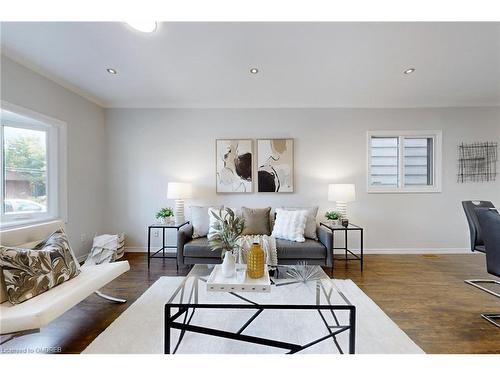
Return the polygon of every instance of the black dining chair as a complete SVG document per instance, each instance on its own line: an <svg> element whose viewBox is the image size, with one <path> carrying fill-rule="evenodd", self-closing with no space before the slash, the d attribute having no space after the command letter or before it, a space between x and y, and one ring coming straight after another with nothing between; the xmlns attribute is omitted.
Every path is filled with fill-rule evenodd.
<svg viewBox="0 0 500 375"><path fill-rule="evenodd" d="M491 201L470 201L462 201L462 205L468 222L470 233L471 252L479 251L484 253L485 249L484 242L478 220L477 215L476 209L483 208L495 208Z"/></svg>
<svg viewBox="0 0 500 375"><path fill-rule="evenodd" d="M487 272L493 276L500 277L500 214L496 209L490 208L478 208L475 211L484 241L486 256L486 262ZM500 294L481 285L486 283L500 285L499 280L466 280L465 282L490 294L500 299ZM500 328L498 321L500 318L500 312L495 313L482 313L481 316L491 323Z"/></svg>

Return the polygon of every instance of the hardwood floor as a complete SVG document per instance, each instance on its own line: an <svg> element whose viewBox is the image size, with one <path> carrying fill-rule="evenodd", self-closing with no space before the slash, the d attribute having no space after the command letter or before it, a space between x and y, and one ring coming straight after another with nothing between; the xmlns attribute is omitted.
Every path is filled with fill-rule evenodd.
<svg viewBox="0 0 500 375"><path fill-rule="evenodd" d="M358 262L336 262L334 273L335 278L350 278L371 298L427 353L500 353L500 330L480 317L481 312L500 312L500 300L464 283L463 279L478 278L490 278L486 272L484 255L478 254L458 255L365 255L365 272L360 273ZM127 298L129 303L122 305L111 303L92 295L36 334L18 338L2 346L2 350L29 348L36 352L47 348L66 353L79 353L161 276L178 274L173 260L152 260L149 273L145 253L128 253L125 258L130 262L131 270L108 285L103 291L115 296ZM186 274L189 269L182 269L179 274Z"/></svg>

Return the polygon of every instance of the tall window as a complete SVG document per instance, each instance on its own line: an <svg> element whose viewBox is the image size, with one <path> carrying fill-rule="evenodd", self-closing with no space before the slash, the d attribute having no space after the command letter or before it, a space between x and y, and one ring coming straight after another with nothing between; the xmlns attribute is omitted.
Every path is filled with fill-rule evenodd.
<svg viewBox="0 0 500 375"><path fill-rule="evenodd" d="M403 132L385 131L368 132L368 192L440 192L441 131L407 131Z"/></svg>
<svg viewBox="0 0 500 375"><path fill-rule="evenodd" d="M1 202L0 209L2 226L14 225L58 217L59 213L59 188L58 167L59 161L58 130L57 126L47 123L16 113L2 109L1 116L0 138L1 142Z"/></svg>

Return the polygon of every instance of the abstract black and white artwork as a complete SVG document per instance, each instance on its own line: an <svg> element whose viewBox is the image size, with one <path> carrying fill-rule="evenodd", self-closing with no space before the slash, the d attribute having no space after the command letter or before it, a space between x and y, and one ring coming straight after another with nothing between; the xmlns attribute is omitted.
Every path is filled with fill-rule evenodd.
<svg viewBox="0 0 500 375"><path fill-rule="evenodd" d="M294 170L293 139L258 139L257 144L258 172L258 192L266 192L289 193L294 191Z"/></svg>
<svg viewBox="0 0 500 375"><path fill-rule="evenodd" d="M495 142L480 142L467 144L463 143L458 146L458 182L462 183L467 182L480 182L495 181L497 173L498 150L498 144Z"/></svg>
<svg viewBox="0 0 500 375"><path fill-rule="evenodd" d="M248 139L241 140L229 139L216 140L216 193L249 193L253 192L253 175L252 171L253 155L253 141Z"/></svg>

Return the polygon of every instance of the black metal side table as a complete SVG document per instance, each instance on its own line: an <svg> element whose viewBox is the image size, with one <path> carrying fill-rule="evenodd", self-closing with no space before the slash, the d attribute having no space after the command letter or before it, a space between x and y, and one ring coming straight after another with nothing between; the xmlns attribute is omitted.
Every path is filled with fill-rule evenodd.
<svg viewBox="0 0 500 375"><path fill-rule="evenodd" d="M165 229L174 229L178 232L180 228L190 223L187 221L180 224L153 224L148 227L148 270L150 266L150 260L154 258L157 259L170 259L175 258L176 262L176 268L178 269L177 253L178 250L177 245L165 245ZM162 247L156 251L152 253L151 248L151 229L162 229ZM171 254L165 252L166 249L170 249L175 247L176 252ZM162 255L157 256L158 252L162 252Z"/></svg>
<svg viewBox="0 0 500 375"><path fill-rule="evenodd" d="M335 225L329 222L321 222L320 225L325 227L330 230L331 230L333 238L332 259L332 275L334 268L334 261L337 260L351 261L352 260L356 261L360 261L361 271L363 273L363 247L364 237L363 228L357 225L349 223L347 227L340 225ZM360 234L360 250L359 254L353 253L348 247L348 231L358 231ZM344 247L335 247L335 231L344 231ZM345 250L345 258L335 258L335 250ZM350 253L351 257L348 256Z"/></svg>

